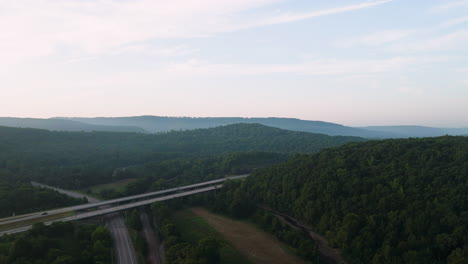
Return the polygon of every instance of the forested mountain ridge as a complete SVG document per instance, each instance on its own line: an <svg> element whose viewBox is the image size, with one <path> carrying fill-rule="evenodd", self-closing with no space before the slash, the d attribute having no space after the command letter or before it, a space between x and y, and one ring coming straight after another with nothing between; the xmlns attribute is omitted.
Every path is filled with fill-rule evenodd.
<svg viewBox="0 0 468 264"><path fill-rule="evenodd" d="M50 119L28 118L22 118L0 117L0 126L14 127L23 128L28 128L45 129L53 131L83 131L87 132L96 131L121 132L134 132L145 133L146 131L140 127L132 126L123 126L101 125L89 124L77 121L60 119Z"/></svg>
<svg viewBox="0 0 468 264"><path fill-rule="evenodd" d="M328 149L312 155L299 155L288 162L255 172L242 183L233 182L224 186L222 194L215 202L217 208L239 215L251 211L256 204L262 204L301 219L327 238L332 245L341 248L349 263L467 263L468 256L468 137L441 137L439 138L387 140L347 144L338 148Z"/></svg>
<svg viewBox="0 0 468 264"><path fill-rule="evenodd" d="M386 137L390 134L376 131L368 131L364 129L349 127L329 122L302 120L294 118L252 118L230 117L201 117L197 118L187 117L173 117L151 116L135 116L133 117L107 117L85 118L64 118L62 119L77 121L88 124L114 126L135 126L140 127L150 132L161 132L175 130L187 130L203 128L209 128L226 125L242 123L247 123L251 124L255 123L287 130L326 134L331 135L357 136L362 137Z"/></svg>
<svg viewBox="0 0 468 264"><path fill-rule="evenodd" d="M273 117L267 118L218 117L174 117L152 116L133 116L131 117L97 117L93 118L67 117L59 117L47 119L31 118L20 118L0 117L0 126L46 129L53 131L83 131L88 132L92 131L125 132L151 133L166 132L174 130L190 130L204 128L211 128L219 126L242 123L247 123L251 124L255 123L287 130L326 134L327 135L355 136L369 138L397 138L420 137L433 137L447 135L460 135L468 133L468 128L444 128L417 126L379 126L353 127L327 122L319 121L303 120L295 118L277 118Z"/></svg>
<svg viewBox="0 0 468 264"><path fill-rule="evenodd" d="M463 135L468 133L468 128L440 128L420 126L370 126L361 128L368 130L383 132L395 134L394 135L395 138L422 137L434 137L448 135Z"/></svg>
<svg viewBox="0 0 468 264"><path fill-rule="evenodd" d="M43 130L0 127L0 178L5 179L31 179L57 186L72 188L80 188L94 184L112 181L113 170L120 167L172 159L191 158L200 156L221 155L236 152L256 151L290 153L300 152L307 153L316 152L323 148L336 146L353 141L361 141L365 139L354 137L333 137L325 135L302 132L287 131L255 124L238 124L208 129L202 129L187 131L177 131L154 134L128 133L93 132L54 132Z"/></svg>

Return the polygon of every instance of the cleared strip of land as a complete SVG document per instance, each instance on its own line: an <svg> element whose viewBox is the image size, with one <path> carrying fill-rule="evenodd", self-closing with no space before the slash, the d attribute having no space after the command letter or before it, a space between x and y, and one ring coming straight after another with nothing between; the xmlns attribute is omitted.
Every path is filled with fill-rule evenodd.
<svg viewBox="0 0 468 264"><path fill-rule="evenodd" d="M298 257L293 255L285 250L286 246L273 236L260 230L251 224L241 221L235 220L212 213L203 208L192 208L191 210L194 214L203 218L217 231L222 234L225 239L235 248L250 260L252 263L263 264L306 263Z"/></svg>
<svg viewBox="0 0 468 264"><path fill-rule="evenodd" d="M195 214L189 209L185 209L176 212L172 217L175 222L183 240L193 243L198 243L199 240L208 237L215 238L222 241L222 246L220 249L220 264L254 264L250 261L248 259L232 246L230 242L226 240L222 234L217 231L203 218Z"/></svg>

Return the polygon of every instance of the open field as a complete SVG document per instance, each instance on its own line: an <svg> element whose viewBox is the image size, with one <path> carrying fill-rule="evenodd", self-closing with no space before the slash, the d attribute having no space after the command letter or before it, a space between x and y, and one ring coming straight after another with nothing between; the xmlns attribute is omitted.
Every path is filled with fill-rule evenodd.
<svg viewBox="0 0 468 264"><path fill-rule="evenodd" d="M183 239L192 242L196 243L200 239L207 236L207 234L212 237L225 241L226 239L212 227L201 217L194 214L191 209L189 209L179 211L174 214L173 219L181 233ZM221 264L248 264L252 263L232 246L229 242L226 242L220 251L221 259Z"/></svg>
<svg viewBox="0 0 468 264"><path fill-rule="evenodd" d="M203 221L208 224L210 228L216 231L238 251L248 259L251 263L264 264L302 263L306 263L298 257L293 255L286 250L287 246L271 235L260 230L250 223L235 220L216 214L210 212L203 208L193 208L189 211L201 219L195 221Z"/></svg>
<svg viewBox="0 0 468 264"><path fill-rule="evenodd" d="M136 180L137 179L131 178L127 179L124 179L109 183L105 184L93 185L95 186L88 187L84 189L78 190L81 193L85 194L89 194L96 197L101 198L100 196L100 192L104 190L112 190L119 191L123 189L126 185Z"/></svg>

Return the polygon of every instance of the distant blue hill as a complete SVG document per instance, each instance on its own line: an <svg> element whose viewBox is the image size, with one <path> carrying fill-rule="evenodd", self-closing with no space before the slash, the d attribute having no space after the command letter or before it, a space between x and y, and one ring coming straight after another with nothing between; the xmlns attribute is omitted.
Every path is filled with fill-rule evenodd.
<svg viewBox="0 0 468 264"><path fill-rule="evenodd" d="M14 127L23 128L28 128L45 129L53 131L82 131L86 132L97 131L120 132L134 132L143 133L147 131L139 127L125 126L109 126L103 125L89 124L71 120L59 119L48 119L24 118L0 117L0 126Z"/></svg>
<svg viewBox="0 0 468 264"><path fill-rule="evenodd" d="M367 130L386 133L390 133L394 135L393 137L399 138L416 137L434 137L446 135L468 135L468 128L439 128L420 126L369 126L367 127L360 127Z"/></svg>
<svg viewBox="0 0 468 264"><path fill-rule="evenodd" d="M89 124L112 126L130 126L139 127L149 132L161 132L175 130L188 130L202 128L208 128L231 124L244 123L256 123L264 125L288 130L308 132L325 134L334 136L337 135L354 136L370 138L381 138L392 137L391 133L376 131L371 131L364 129L350 127L332 123L319 121L310 121L291 118L251 118L229 117L198 118L184 117L138 116L132 117L115 117L111 118L107 117L85 118L63 118L63 119L76 121Z"/></svg>
<svg viewBox="0 0 468 264"><path fill-rule="evenodd" d="M351 127L333 123L320 121L311 121L292 118L252 118L230 117L207 117L203 118L181 117L141 116L134 116L132 117L114 117L76 118L60 117L48 119L20 118L0 118L0 126L4 126L28 128L36 128L57 131L94 131L127 132L148 133L165 132L175 130L189 130L203 128L209 128L232 124L245 123L255 123L263 125L287 130L317 133L335 136L339 135L344 136L352 136L377 139L388 138L429 137L434 137L446 135L468 135L468 128L439 128L419 126L383 126Z"/></svg>

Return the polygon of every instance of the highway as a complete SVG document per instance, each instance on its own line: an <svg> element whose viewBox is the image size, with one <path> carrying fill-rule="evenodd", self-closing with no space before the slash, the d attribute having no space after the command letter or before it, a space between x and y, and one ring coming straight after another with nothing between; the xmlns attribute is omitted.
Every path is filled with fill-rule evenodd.
<svg viewBox="0 0 468 264"><path fill-rule="evenodd" d="M104 215L142 206L151 204L158 201L163 201L180 197L182 197L214 190L222 188L222 184L218 184L220 185L216 185L187 191L171 194L165 196L148 199L140 201L133 202L126 204L103 208L98 208L97 210L86 212L71 216L60 218L45 222L44 224L49 225L54 222L61 221L72 221L89 218L97 216ZM4 234L9 234L21 232L28 230L33 226L28 224L27 226L6 230L0 232L0 236ZM181 192L182 188L175 188L175 190L180 190ZM70 209L63 211L66 212L72 211ZM94 203L95 205L99 203Z"/></svg>
<svg viewBox="0 0 468 264"><path fill-rule="evenodd" d="M111 214L106 216L106 227L110 230L112 238L114 242L115 251L116 253L117 263L122 264L138 264L133 245L127 228L121 215L117 213L115 214Z"/></svg>
<svg viewBox="0 0 468 264"><path fill-rule="evenodd" d="M61 193L71 197L80 199L85 198L87 199L89 203L93 203L101 201L93 197L79 193L72 191L67 190L56 187L51 186L44 184L32 181L31 180L31 184L36 187L41 187L55 190Z"/></svg>
<svg viewBox="0 0 468 264"><path fill-rule="evenodd" d="M161 264L160 251L160 245L158 237L155 232L152 226L151 227L150 218L145 210L140 213L140 218L142 225L142 230L141 232L147 242L147 246L148 250L147 260L148 264Z"/></svg>
<svg viewBox="0 0 468 264"><path fill-rule="evenodd" d="M115 206L107 208L100 209L93 211L82 213L72 216L70 216L51 221L45 223L48 224L58 221L71 221L89 218L93 217L126 210L142 206L151 204L158 201L163 201L186 196L214 190L222 188L222 185L215 185L194 190L177 193L164 196L131 203L123 205Z"/></svg>
<svg viewBox="0 0 468 264"><path fill-rule="evenodd" d="M227 180L237 179L244 178L249 176L249 174L233 176L215 180L213 180L195 184L178 187L164 190L135 195L100 202L96 202L64 208L49 210L43 212L32 213L27 215L17 216L0 219L0 225L23 221L41 217L44 212L48 215L64 213L66 212L83 210L118 203L125 202L137 199L141 199L166 193L188 189L223 182ZM58 189L46 185L42 185L48 188Z"/></svg>
<svg viewBox="0 0 468 264"><path fill-rule="evenodd" d="M106 215L106 225L109 229L114 242L118 264L138 264L135 253L129 234L122 217L118 212L154 203L154 202L167 200L215 190L223 187L222 183L227 180L244 178L250 175L243 175L233 176L215 180L153 192L130 196L106 201L98 202L39 212L0 219L0 226L10 224L18 226L24 222L24 226L13 228L6 230L0 231L0 235L17 233L26 231L32 228L31 221L40 222L40 217L48 217L55 214L57 218L43 223L49 225L55 222L62 221L74 221L99 216ZM83 212L79 212L75 215L63 217L57 214L73 212L94 208L95 210ZM159 256L151 256L150 260L155 263L160 263ZM68 194L69 191L59 189L60 192ZM49 186L41 185L44 187L58 189ZM159 195L165 195L166 196L152 197ZM125 204L118 204L123 202L129 202ZM210 185L206 187L203 186Z"/></svg>
<svg viewBox="0 0 468 264"><path fill-rule="evenodd" d="M137 263L135 251L129 234L122 215L118 213L113 213L115 214L110 214L105 217L105 226L109 229L113 242L114 247L116 254L118 264ZM35 186L52 189L57 191L68 196L80 199L86 197L89 203L95 203L101 201L96 198L72 191L66 190L59 188L35 182L31 182L32 185Z"/></svg>
<svg viewBox="0 0 468 264"><path fill-rule="evenodd" d="M249 176L249 174L243 174L210 181L203 182L169 189L158 191L140 194L99 202L95 199L87 200L93 203L90 203L57 209L56 209L33 213L30 214L11 217L0 219L0 225L23 221L41 217L44 212L47 212L47 215L66 213L66 212L83 210L117 203L126 202L137 199L141 199L161 194L193 188L211 184L223 182L227 180L231 180L244 178ZM57 190L65 191L61 189L53 187L43 184L41 184L43 187L50 188ZM66 191L66 194L71 191Z"/></svg>

